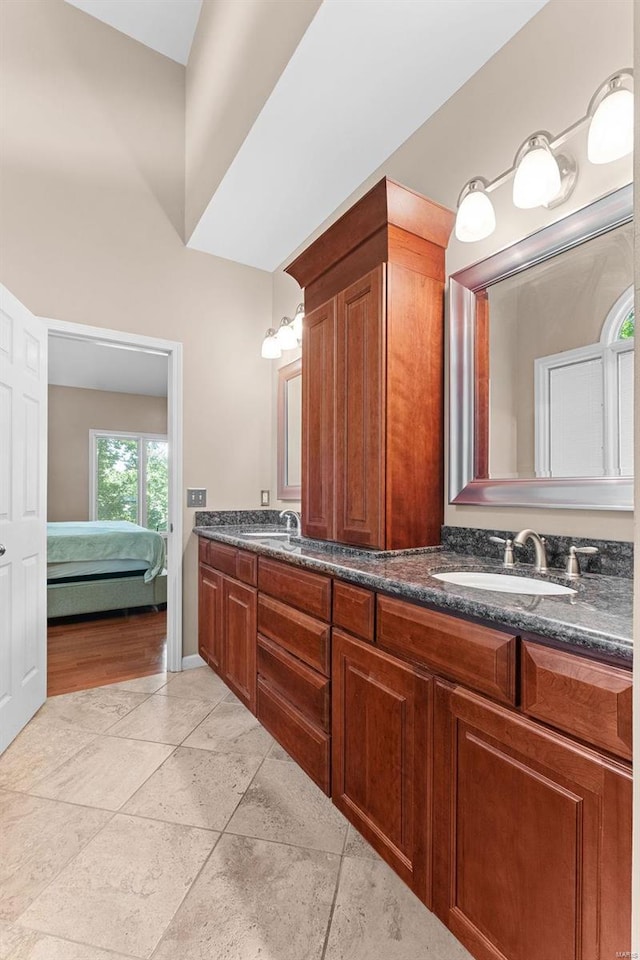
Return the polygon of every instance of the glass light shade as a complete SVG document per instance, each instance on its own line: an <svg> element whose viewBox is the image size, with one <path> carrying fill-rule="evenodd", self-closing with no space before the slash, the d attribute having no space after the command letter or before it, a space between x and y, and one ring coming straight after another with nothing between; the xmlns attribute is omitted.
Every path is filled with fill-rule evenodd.
<svg viewBox="0 0 640 960"><path fill-rule="evenodd" d="M281 322L276 335L279 344L282 350L288 350L293 349L298 346L297 338L293 327L293 323L289 318L285 317Z"/></svg>
<svg viewBox="0 0 640 960"><path fill-rule="evenodd" d="M496 218L493 205L489 197L482 187L473 187L464 195L457 212L455 227L455 237L462 242L473 242L481 240L489 236L494 232L496 225Z"/></svg>
<svg viewBox="0 0 640 960"><path fill-rule="evenodd" d="M590 122L587 148L589 161L595 164L604 164L621 158L631 153L633 149L633 124L634 102L633 93L627 89L617 88L610 93L600 102Z"/></svg>
<svg viewBox="0 0 640 960"><path fill-rule="evenodd" d="M303 321L305 313L304 310L304 306L301 302L298 306L292 322L295 334L298 341L302 341L303 327Z"/></svg>
<svg viewBox="0 0 640 960"><path fill-rule="evenodd" d="M262 358L269 359L276 359L281 357L282 353L281 347L276 335L275 329L269 328L266 333L262 345L261 354Z"/></svg>
<svg viewBox="0 0 640 960"><path fill-rule="evenodd" d="M516 169L513 186L513 202L516 207L523 209L530 209L545 205L560 193L562 182L561 174L557 161L548 145L541 138L536 138L532 145L522 157Z"/></svg>

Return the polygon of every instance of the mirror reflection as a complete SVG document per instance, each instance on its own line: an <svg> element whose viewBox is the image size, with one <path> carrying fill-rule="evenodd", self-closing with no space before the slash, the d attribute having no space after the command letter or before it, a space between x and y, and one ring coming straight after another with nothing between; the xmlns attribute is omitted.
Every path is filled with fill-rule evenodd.
<svg viewBox="0 0 640 960"><path fill-rule="evenodd" d="M479 302L485 299L487 312L484 343L477 346L488 364L488 381L489 477L504 479L558 477L627 477L633 475L633 376L635 323L633 301L633 224L627 223L494 284L479 294Z"/></svg>
<svg viewBox="0 0 640 960"><path fill-rule="evenodd" d="M298 359L278 369L278 436L277 465L277 489L278 499L299 501L301 497L301 473L302 389L301 360Z"/></svg>

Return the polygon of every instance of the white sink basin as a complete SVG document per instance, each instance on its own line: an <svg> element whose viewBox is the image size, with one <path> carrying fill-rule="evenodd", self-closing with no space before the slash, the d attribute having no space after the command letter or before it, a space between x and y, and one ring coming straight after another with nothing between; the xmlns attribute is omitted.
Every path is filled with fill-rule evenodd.
<svg viewBox="0 0 640 960"><path fill-rule="evenodd" d="M525 595L556 596L566 596L575 595L576 591L572 589L556 583L537 579L500 574L477 572L452 572L450 573L433 574L435 579L445 582L478 589Z"/></svg>
<svg viewBox="0 0 640 960"><path fill-rule="evenodd" d="M288 538L291 534L284 532L260 532L262 533L254 532L246 532L241 534L243 537L261 539L269 539Z"/></svg>

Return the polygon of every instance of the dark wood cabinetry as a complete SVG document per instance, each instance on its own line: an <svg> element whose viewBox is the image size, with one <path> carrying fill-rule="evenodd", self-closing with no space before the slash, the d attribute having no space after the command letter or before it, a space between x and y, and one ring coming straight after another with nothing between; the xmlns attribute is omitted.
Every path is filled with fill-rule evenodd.
<svg viewBox="0 0 640 960"><path fill-rule="evenodd" d="M200 652L286 750L402 878L478 960L607 960L630 950L631 766L631 673L627 670L514 634L509 629L470 620L365 589L298 566L220 544L200 543Z"/></svg>
<svg viewBox="0 0 640 960"><path fill-rule="evenodd" d="M305 288L305 317L303 351L303 443L302 514L304 535L376 548L396 549L439 543L443 509L443 325L444 257L454 215L439 205L385 178L293 262L286 270Z"/></svg>
<svg viewBox="0 0 640 960"><path fill-rule="evenodd" d="M200 655L225 681L248 708L255 712L256 698L256 642L257 620L257 590L201 561L199 585L199 613L198 630ZM219 562L228 570L254 571L247 574L255 579L255 556L233 549L209 551L209 542L202 540L200 552L201 559ZM214 544L218 548L224 545Z"/></svg>
<svg viewBox="0 0 640 960"><path fill-rule="evenodd" d="M576 960L607 960L629 949L630 913L631 775L624 767L473 694L438 683L436 687L435 729L434 906L438 915L479 960L545 960L554 957Z"/></svg>
<svg viewBox="0 0 640 960"><path fill-rule="evenodd" d="M334 802L402 878L426 904L430 902L430 872L431 680L372 646L333 629L333 709L332 794Z"/></svg>

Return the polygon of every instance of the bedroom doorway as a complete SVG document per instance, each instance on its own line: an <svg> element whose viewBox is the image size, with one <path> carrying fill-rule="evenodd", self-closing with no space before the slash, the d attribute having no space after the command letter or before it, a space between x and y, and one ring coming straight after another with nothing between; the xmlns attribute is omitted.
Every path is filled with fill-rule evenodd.
<svg viewBox="0 0 640 960"><path fill-rule="evenodd" d="M181 343L53 320L47 320L49 339L48 364L48 558L47 569L48 659L48 696L182 669L182 633L181 388Z"/></svg>

